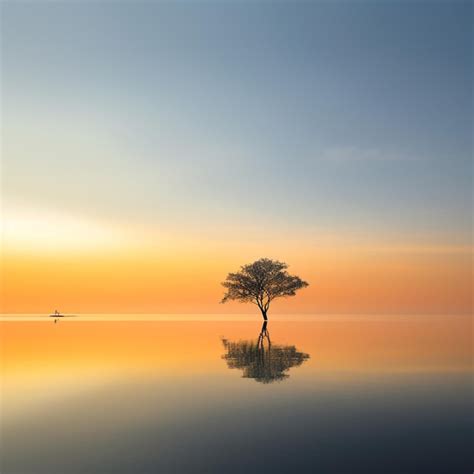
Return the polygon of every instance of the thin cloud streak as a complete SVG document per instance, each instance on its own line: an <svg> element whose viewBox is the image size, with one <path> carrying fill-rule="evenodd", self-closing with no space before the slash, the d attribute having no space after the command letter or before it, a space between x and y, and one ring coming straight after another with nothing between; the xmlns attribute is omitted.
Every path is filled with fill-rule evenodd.
<svg viewBox="0 0 474 474"><path fill-rule="evenodd" d="M397 161L407 162L422 159L418 156L402 153L392 150L383 150L376 148L363 148L352 146L344 146L340 147L332 147L324 149L320 155L320 159L325 161L340 162L374 162Z"/></svg>

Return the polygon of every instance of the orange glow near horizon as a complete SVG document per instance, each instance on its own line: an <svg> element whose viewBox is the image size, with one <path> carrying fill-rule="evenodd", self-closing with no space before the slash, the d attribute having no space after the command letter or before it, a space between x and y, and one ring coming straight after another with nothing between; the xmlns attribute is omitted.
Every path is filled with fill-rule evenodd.
<svg viewBox="0 0 474 474"><path fill-rule="evenodd" d="M261 257L280 258L290 264L289 272L299 275L310 283L309 287L299 292L296 297L274 302L271 311L282 313L471 313L472 297L471 248L385 248L374 245L347 247L312 244L308 242L270 242L266 245L244 243L240 245L187 242L176 242L162 247L144 246L124 246L120 248L67 251L20 251L12 246L4 248L2 263L3 282L1 313L47 313L57 308L68 313L244 313L252 313L255 308L251 305L229 304L219 305L223 290L220 284L228 272L237 270L240 265Z"/></svg>

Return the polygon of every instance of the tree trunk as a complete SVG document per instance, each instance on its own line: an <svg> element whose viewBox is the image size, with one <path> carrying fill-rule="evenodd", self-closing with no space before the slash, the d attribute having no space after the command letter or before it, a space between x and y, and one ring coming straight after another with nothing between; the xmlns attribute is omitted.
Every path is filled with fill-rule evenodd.
<svg viewBox="0 0 474 474"><path fill-rule="evenodd" d="M268 320L267 315L267 311L263 309L261 309L262 314L264 321L267 321Z"/></svg>

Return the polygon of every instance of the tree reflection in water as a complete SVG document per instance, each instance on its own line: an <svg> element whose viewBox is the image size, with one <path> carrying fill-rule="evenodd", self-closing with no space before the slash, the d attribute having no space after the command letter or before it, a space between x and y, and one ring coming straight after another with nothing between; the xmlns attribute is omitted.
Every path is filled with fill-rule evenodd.
<svg viewBox="0 0 474 474"><path fill-rule="evenodd" d="M221 357L226 361L229 368L243 369L243 378L252 378L259 382L266 384L286 379L290 376L286 373L290 368L299 366L310 357L308 354L298 351L295 346L287 346L272 344L267 326L267 321L265 321L257 340L240 341L236 342L225 339L222 340L226 353Z"/></svg>

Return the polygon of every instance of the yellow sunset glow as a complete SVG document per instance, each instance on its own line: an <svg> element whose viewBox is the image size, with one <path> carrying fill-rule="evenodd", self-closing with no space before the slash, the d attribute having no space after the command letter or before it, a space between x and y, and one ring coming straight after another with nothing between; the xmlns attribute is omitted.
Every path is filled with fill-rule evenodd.
<svg viewBox="0 0 474 474"><path fill-rule="evenodd" d="M70 219L34 219L18 218L7 221L2 258L3 278L2 311L6 313L26 313L49 312L57 307L69 312L149 312L153 313L182 312L186 313L251 312L255 309L250 305L218 305L222 295L220 283L228 272L236 270L243 264L265 255L275 258L282 257L290 264L290 270L303 277L311 284L295 298L275 302L273 310L280 313L305 312L373 313L469 312L471 301L470 247L403 246L385 247L376 242L344 246L336 241L332 246L328 238L316 242L302 240L296 241L288 236L265 243L250 240L237 244L230 240L195 239L183 233L163 235L157 230L131 232L125 228L100 226L92 222Z"/></svg>

